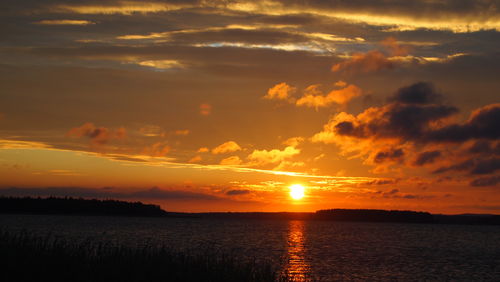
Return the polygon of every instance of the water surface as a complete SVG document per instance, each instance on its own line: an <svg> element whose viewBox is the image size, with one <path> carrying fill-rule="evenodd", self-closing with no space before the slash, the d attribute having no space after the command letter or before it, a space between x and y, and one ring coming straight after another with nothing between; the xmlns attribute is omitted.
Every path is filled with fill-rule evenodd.
<svg viewBox="0 0 500 282"><path fill-rule="evenodd" d="M192 250L214 249L240 257L269 261L279 268L287 271L299 281L312 278L322 281L358 281L362 280L377 281L500 281L500 226L437 225L417 224L334 222L328 221L202 219L76 216L14 215L0 215L0 229L16 232L27 230L41 235L50 234L77 241L91 239L106 241L140 247L146 245L163 245L182 250Z"/></svg>

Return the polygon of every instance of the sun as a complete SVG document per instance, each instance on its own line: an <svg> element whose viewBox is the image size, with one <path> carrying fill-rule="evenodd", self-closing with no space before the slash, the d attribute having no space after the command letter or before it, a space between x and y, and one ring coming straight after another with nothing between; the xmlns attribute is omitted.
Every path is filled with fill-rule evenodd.
<svg viewBox="0 0 500 282"><path fill-rule="evenodd" d="M304 186L303 186L299 184L295 184L290 186L290 196L295 200L299 200L303 198L304 196L304 190L305 190Z"/></svg>

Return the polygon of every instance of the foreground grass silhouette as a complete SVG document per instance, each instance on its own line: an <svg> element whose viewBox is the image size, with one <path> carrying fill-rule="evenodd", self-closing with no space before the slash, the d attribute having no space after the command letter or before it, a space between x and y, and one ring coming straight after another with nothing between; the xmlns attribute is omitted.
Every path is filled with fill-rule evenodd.
<svg viewBox="0 0 500 282"><path fill-rule="evenodd" d="M52 236L40 237L26 233L11 234L7 232L0 232L0 264L3 269L0 273L0 281L71 281L76 282L107 281L203 281L288 281L287 276L276 272L269 264L258 263L254 261L242 260L209 250L183 253L164 247L146 247L139 249L110 244L89 241L76 243L58 239Z"/></svg>

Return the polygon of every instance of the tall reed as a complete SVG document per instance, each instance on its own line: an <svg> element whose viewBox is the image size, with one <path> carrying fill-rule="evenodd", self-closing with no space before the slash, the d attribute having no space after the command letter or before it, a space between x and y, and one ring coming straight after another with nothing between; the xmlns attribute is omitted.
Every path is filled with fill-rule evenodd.
<svg viewBox="0 0 500 282"><path fill-rule="evenodd" d="M27 232L11 233L0 230L0 281L12 282L19 281L65 281L69 282L114 281L135 281L139 282L158 281L282 281L290 280L285 275L281 275L269 264L249 260L245 260L209 249L180 252L167 247L148 246L139 248L134 248L111 243L89 240L82 242L72 242L53 235L39 236Z"/></svg>

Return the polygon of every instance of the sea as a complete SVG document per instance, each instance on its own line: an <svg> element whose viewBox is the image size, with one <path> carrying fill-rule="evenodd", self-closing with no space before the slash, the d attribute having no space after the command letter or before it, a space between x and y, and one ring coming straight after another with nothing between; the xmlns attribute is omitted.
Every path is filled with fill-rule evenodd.
<svg viewBox="0 0 500 282"><path fill-rule="evenodd" d="M189 218L155 218L133 217L43 215L11 215L1 214L0 219L0 230L12 232L28 232L43 236L54 236L77 242L87 240L108 242L140 248L146 246L164 246L181 251L215 250L238 258L270 263L277 269L288 273L298 281L500 281L500 226L445 225L430 224L382 223L285 220Z"/></svg>

